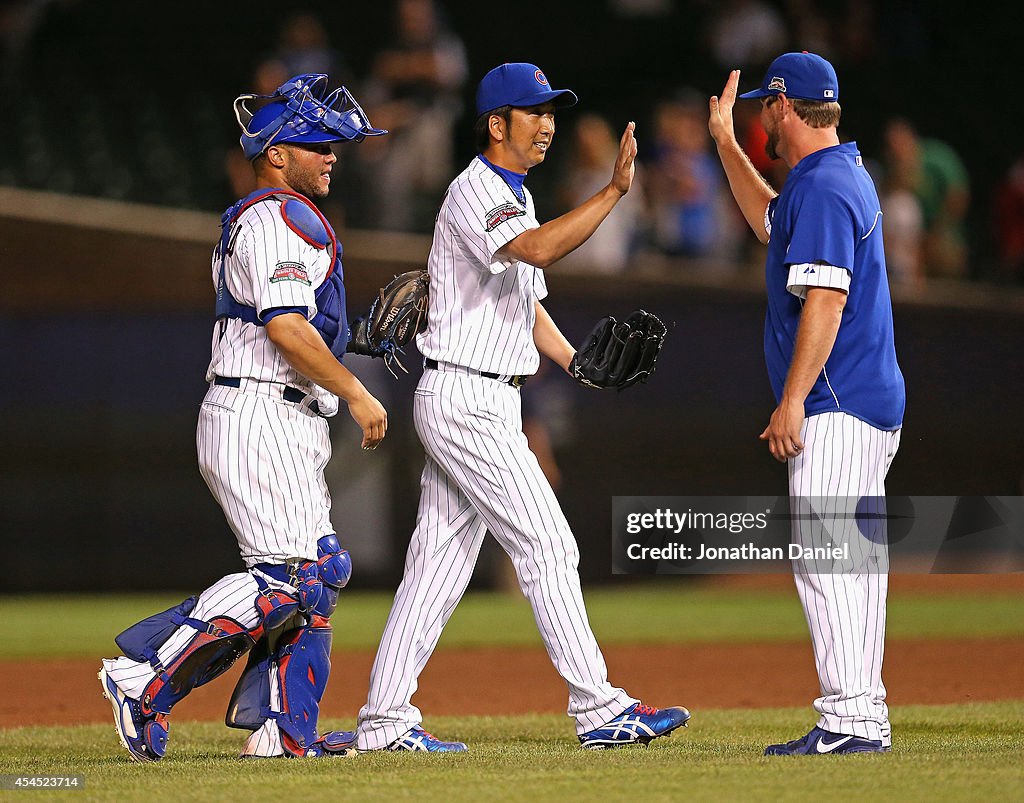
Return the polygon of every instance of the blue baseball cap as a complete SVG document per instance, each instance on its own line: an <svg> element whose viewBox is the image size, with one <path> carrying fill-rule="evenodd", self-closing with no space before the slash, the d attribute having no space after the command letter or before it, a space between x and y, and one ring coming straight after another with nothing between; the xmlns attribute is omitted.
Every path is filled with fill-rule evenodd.
<svg viewBox="0 0 1024 803"><path fill-rule="evenodd" d="M574 106L579 100L573 91L565 89L561 90L552 89L545 74L535 65L527 63L505 63L489 71L480 82L476 95L476 113L480 115L503 106L524 107L534 106L553 100L558 107Z"/></svg>
<svg viewBox="0 0 1024 803"><path fill-rule="evenodd" d="M804 51L787 53L776 58L769 66L760 88L740 95L739 98L761 98L782 93L790 98L824 102L837 102L839 98L838 80L833 66L819 55Z"/></svg>

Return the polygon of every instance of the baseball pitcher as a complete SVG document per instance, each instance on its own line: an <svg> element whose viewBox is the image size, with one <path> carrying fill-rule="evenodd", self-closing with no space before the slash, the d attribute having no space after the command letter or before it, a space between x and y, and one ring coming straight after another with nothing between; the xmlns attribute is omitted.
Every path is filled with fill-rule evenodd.
<svg viewBox="0 0 1024 803"><path fill-rule="evenodd" d="M626 126L609 184L583 205L541 226L525 181L527 172L543 162L555 135L555 109L576 103L573 91L553 89L542 71L533 64L513 63L497 67L485 75L478 88L476 133L479 154L449 186L437 217L427 268L430 286L426 329L416 339L426 366L415 392L414 423L426 454L417 520L404 570L373 666L367 703L360 711L356 744L359 750L465 752L465 743L439 739L423 729L421 713L411 702L418 678L470 580L485 534L490 531L510 557L552 662L569 687L568 713L585 748L601 748L648 742L685 724L691 715L682 707L659 709L645 705L608 681L605 661L587 619L578 572L579 553L575 538L522 430L520 387L537 370L543 353L582 383L592 387L624 387L649 377L665 328L642 310L622 322L603 321L578 353L567 341L541 304L547 293L544 269L587 240L631 186L636 152L633 122Z"/></svg>

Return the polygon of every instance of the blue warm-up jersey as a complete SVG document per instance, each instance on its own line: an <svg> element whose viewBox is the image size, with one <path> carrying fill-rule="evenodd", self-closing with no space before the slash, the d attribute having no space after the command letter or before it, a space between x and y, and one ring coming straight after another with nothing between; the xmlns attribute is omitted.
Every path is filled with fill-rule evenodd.
<svg viewBox="0 0 1024 803"><path fill-rule="evenodd" d="M905 384L895 353L891 302L884 256L880 205L872 179L864 166L855 142L825 148L803 158L790 170L781 193L767 208L766 223L770 236L766 265L767 307L764 343L766 363L774 394L779 401L793 354L802 305L809 289L832 286L848 293L836 342L823 370L805 401L805 416L829 412L845 412L885 431L901 428L905 406Z"/></svg>

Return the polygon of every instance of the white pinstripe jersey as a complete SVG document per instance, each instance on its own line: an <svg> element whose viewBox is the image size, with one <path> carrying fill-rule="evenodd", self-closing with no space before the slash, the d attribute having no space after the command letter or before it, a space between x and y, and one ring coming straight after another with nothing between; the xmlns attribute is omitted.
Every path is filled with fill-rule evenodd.
<svg viewBox="0 0 1024 803"><path fill-rule="evenodd" d="M300 308L310 320L316 315L315 289L325 280L332 258L329 251L315 248L290 229L280 214L280 202L271 197L246 209L234 224L224 268L225 281L231 294L238 302L255 308L260 317L269 310L280 308ZM313 392L326 410L337 409L337 397L316 385L291 367L270 340L264 327L246 323L238 319L226 319L215 323L212 337L211 360L205 378L211 382L215 376L240 377L286 384ZM218 283L220 266L215 248L212 261L212 274L215 291Z"/></svg>
<svg viewBox="0 0 1024 803"><path fill-rule="evenodd" d="M501 374L535 374L541 359L532 336L535 319L534 302L548 295L543 270L521 261L496 258L495 253L519 234L539 226L530 192L524 187L524 204L503 179L479 158L474 158L467 168L451 183L437 217L428 264L430 291L427 329L417 337L418 348L425 357L469 368Z"/></svg>

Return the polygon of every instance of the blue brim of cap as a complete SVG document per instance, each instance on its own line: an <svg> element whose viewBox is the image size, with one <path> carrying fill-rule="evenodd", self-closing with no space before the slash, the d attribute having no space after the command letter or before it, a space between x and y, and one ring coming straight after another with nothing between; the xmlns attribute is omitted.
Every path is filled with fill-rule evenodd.
<svg viewBox="0 0 1024 803"><path fill-rule="evenodd" d="M771 96L779 93L762 89L758 89L752 91L740 94L737 98L744 99L753 99Z"/></svg>
<svg viewBox="0 0 1024 803"><path fill-rule="evenodd" d="M287 137L274 141L276 142L287 143L291 142L312 144L330 142L347 141L346 137L333 133L322 131L312 131L305 133ZM372 128L368 128L361 132L366 136L377 136L389 133L385 130Z"/></svg>
<svg viewBox="0 0 1024 803"><path fill-rule="evenodd" d="M536 95L529 105L536 105L550 101L554 101L557 107L568 107L578 103L578 97L572 90L553 90Z"/></svg>
<svg viewBox="0 0 1024 803"><path fill-rule="evenodd" d="M519 108L529 107L539 105L553 100L557 108L562 108L572 106L579 102L575 92L567 90L553 90L535 93L500 105L506 105ZM485 114L498 107L479 111L479 115Z"/></svg>

